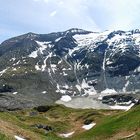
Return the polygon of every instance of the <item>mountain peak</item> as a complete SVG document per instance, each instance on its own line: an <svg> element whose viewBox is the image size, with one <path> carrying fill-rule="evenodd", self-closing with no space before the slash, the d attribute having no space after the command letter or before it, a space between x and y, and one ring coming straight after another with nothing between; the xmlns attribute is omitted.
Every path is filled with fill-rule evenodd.
<svg viewBox="0 0 140 140"><path fill-rule="evenodd" d="M75 34L84 34L93 33L91 31L87 31L82 29L76 28L72 28L66 31L67 35L68 33Z"/></svg>
<svg viewBox="0 0 140 140"><path fill-rule="evenodd" d="M0 45L0 87L6 84L13 88L13 91L18 92L17 96L24 92L23 96L27 96L32 100L33 96L39 97L43 97L44 101L48 100L52 101L52 96L55 101L63 94L71 96L86 95L92 95L98 93L102 93L102 91L114 91L110 89L113 89L117 92L131 92L132 89L136 91L140 91L139 81L140 77L140 33L134 33L126 31L114 31L94 32L88 31L81 29L73 28L65 31L47 34L37 34L30 32L23 35L12 38L8 40L4 43ZM45 99L44 93L47 93Z"/></svg>

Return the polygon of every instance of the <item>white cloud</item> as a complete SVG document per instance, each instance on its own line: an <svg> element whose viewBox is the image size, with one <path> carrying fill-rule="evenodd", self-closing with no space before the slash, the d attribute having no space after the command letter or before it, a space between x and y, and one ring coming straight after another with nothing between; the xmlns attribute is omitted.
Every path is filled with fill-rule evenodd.
<svg viewBox="0 0 140 140"><path fill-rule="evenodd" d="M61 31L69 29L74 27L81 28L94 31L97 31L109 29L120 29L127 30L137 28L139 28L140 12L140 0L134 0L136 1L130 0L23 0L25 1L14 0L11 4L10 1L12 0L3 0L5 1L0 1L0 5L2 5L0 14L1 20L1 28L8 29L10 34L10 32L15 30L15 33L28 32L30 31L38 33L46 33L56 31ZM5 32L5 37L7 33L8 35L8 32Z"/></svg>
<svg viewBox="0 0 140 140"><path fill-rule="evenodd" d="M109 14L107 18L107 14L106 17L107 21L110 17L111 19L112 20L108 23L107 27L111 29L115 29L118 30L116 29L128 30L133 28L137 28L139 26L135 25L137 24L137 21L135 20L139 19L140 11L139 6L140 8L140 1L138 0L133 1L131 0L115 0L117 1L113 0L99 0L101 4L102 5L104 10L108 11Z"/></svg>
<svg viewBox="0 0 140 140"><path fill-rule="evenodd" d="M100 30L99 27L91 16L89 15L88 10L87 4L88 4L87 0L51 0L46 5L45 15L41 13L39 14L42 14L42 17L46 17L47 21L46 20L49 29L54 31L65 30L69 28L78 27L76 28L81 28L89 30L99 31ZM46 16L46 14L49 10L49 17ZM41 2L46 2L43 0L38 0ZM46 21L42 22L40 23L46 23L44 22ZM53 9L53 13L52 11ZM45 7L45 4L44 5ZM52 17L54 18L51 18Z"/></svg>
<svg viewBox="0 0 140 140"><path fill-rule="evenodd" d="M64 2L60 0L58 4L61 5L65 4L64 3Z"/></svg>
<svg viewBox="0 0 140 140"><path fill-rule="evenodd" d="M57 14L57 11L54 11L50 13L50 16L53 17Z"/></svg>
<svg viewBox="0 0 140 140"><path fill-rule="evenodd" d="M50 1L48 0L44 0L44 2L48 3Z"/></svg>
<svg viewBox="0 0 140 140"><path fill-rule="evenodd" d="M55 5L55 6L59 12L59 14L57 14L56 19L67 19L68 23L65 22L65 20L63 22L65 25L68 24L72 25L70 26L75 26L86 29L94 30L98 30L115 29L119 29L128 30L132 28L135 28L136 23L135 22L137 17L139 17L140 11L139 13L140 2L139 0L135 0L135 2L131 0L83 0L54 0L50 1L50 4Z"/></svg>
<svg viewBox="0 0 140 140"><path fill-rule="evenodd" d="M48 0L32 0L36 2L37 2L41 1L47 3L50 1Z"/></svg>

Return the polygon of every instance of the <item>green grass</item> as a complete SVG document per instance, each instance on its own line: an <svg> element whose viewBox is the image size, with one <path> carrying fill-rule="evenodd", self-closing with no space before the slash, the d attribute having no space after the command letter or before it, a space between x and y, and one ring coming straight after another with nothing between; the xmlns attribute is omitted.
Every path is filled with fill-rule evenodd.
<svg viewBox="0 0 140 140"><path fill-rule="evenodd" d="M140 130L140 106L138 106L133 109L127 112L119 113L121 114L106 117L99 123L101 124L97 124L97 126L90 130L86 132L75 137L74 140L86 140L103 139L107 139L118 133L127 132L136 132L136 138L137 136L140 140L140 136L137 132L139 128Z"/></svg>
<svg viewBox="0 0 140 140"><path fill-rule="evenodd" d="M8 132L9 130L3 132L3 134L0 134L0 140L11 140L13 139L13 135L17 133L17 129L19 129L20 133L22 133L32 140L35 136L38 140L62 140L66 139L71 140L102 140L102 139L106 140L114 136L114 140L115 140L115 136L120 135L120 139L122 138L122 140L127 140L122 136L127 136L127 131L128 133L129 131L128 135L135 132L135 136L130 139L140 139L140 132L139 134L140 126L140 106L137 106L129 111L125 112L119 111L95 110L91 109L75 109L69 108L59 105L53 105L55 106L51 106L49 110L43 113L39 112L36 116L32 116L28 115L33 111L37 111L33 109L31 109L13 112L0 112L0 121L3 121L7 123L14 128L12 135L9 135ZM85 120L93 120L93 122L96 122L96 126L90 130L89 131L85 131L80 128L83 124ZM53 127L53 131L48 133L47 133L42 129L38 129L34 127L31 126L35 124L45 124ZM74 131L73 130L77 132L75 133L73 137L69 138L62 138L58 136L59 135L57 134ZM78 125L75 124L81 125L76 128L74 128ZM123 134L123 132L126 132L124 135ZM1 129L0 127L0 131L1 133Z"/></svg>
<svg viewBox="0 0 140 140"><path fill-rule="evenodd" d="M11 140L11 138L9 138L5 135L0 133L0 140Z"/></svg>

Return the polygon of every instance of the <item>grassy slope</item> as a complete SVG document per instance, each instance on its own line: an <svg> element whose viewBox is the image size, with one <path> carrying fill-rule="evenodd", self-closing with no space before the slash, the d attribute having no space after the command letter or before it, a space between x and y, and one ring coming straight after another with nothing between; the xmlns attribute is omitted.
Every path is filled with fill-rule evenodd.
<svg viewBox="0 0 140 140"><path fill-rule="evenodd" d="M0 140L9 140L11 139L5 136L5 135L0 133Z"/></svg>
<svg viewBox="0 0 140 140"><path fill-rule="evenodd" d="M126 137L131 135L132 136L131 139L137 139L138 140L140 139L140 106L138 106L127 112L119 113L121 114L106 117L102 120L100 124L99 124L95 127L89 131L86 132L77 136L76 136L74 140L89 140L100 139L98 140L105 139L110 139L114 140L119 139L130 139Z"/></svg>
<svg viewBox="0 0 140 140"><path fill-rule="evenodd" d="M67 108L63 106L55 105L57 106L52 106L47 112L43 113L39 113L35 116L30 116L29 113L35 110L28 110L13 112L0 112L0 125L1 123L0 132L0 140L12 140L14 137L14 135L23 136L31 140L60 140L67 139L59 137L59 133L63 133L75 131L75 133L72 138L67 138L69 140L91 140L98 139L96 140L109 139L115 140L118 139L126 139L125 136L133 135L131 139L140 139L140 133L139 135L140 125L140 106L138 106L128 112L110 111L87 109L81 110L83 109L75 109ZM81 128L85 120L93 120L97 125L92 129L88 131L85 131ZM49 125L53 127L53 132L50 132L46 134L44 130L42 129L38 129L34 127L31 126L35 124L45 124Z"/></svg>

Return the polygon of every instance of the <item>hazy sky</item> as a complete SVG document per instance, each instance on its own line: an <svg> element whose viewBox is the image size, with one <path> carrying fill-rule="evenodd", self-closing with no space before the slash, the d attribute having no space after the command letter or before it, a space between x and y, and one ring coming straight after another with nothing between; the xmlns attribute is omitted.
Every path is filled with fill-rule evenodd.
<svg viewBox="0 0 140 140"><path fill-rule="evenodd" d="M14 36L28 32L43 33L47 33L55 31L61 31L66 30L73 27L81 28L94 31L102 31L110 29L116 30L119 29L125 30L129 30L137 28L140 28L140 0L0 0L0 42L10 37Z"/></svg>

